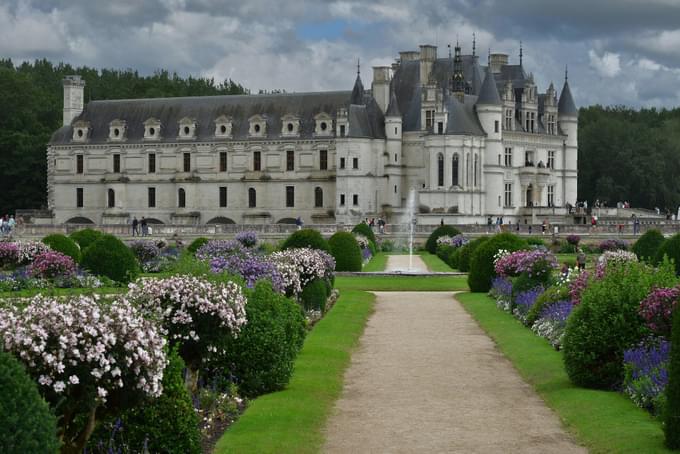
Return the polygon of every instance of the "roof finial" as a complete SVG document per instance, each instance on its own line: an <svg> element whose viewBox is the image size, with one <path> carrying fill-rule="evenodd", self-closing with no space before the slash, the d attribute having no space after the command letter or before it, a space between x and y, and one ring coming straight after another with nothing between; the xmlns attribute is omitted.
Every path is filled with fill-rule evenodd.
<svg viewBox="0 0 680 454"><path fill-rule="evenodd" d="M474 57L476 54L476 37L475 32L473 32L472 51L472 56Z"/></svg>
<svg viewBox="0 0 680 454"><path fill-rule="evenodd" d="M448 53L449 61L452 57L451 52L451 47L450 43L447 45L448 49Z"/></svg>
<svg viewBox="0 0 680 454"><path fill-rule="evenodd" d="M523 57L523 52L522 41L520 40L519 58L519 62L520 66L522 65Z"/></svg>
<svg viewBox="0 0 680 454"><path fill-rule="evenodd" d="M491 49L489 46L488 51L488 64L490 67L491 61Z"/></svg>
<svg viewBox="0 0 680 454"><path fill-rule="evenodd" d="M360 58L358 58L357 61L357 75L359 78L360 74Z"/></svg>
<svg viewBox="0 0 680 454"><path fill-rule="evenodd" d="M568 65L565 65L565 82L568 81Z"/></svg>

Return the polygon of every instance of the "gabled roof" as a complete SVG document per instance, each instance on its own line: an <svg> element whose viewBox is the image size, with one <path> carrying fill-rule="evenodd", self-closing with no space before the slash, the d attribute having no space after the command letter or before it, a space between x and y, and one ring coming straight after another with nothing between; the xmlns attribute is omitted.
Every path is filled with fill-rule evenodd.
<svg viewBox="0 0 680 454"><path fill-rule="evenodd" d="M501 105L502 103L497 87L497 83L493 74L487 67L486 76L482 85L477 102L478 105Z"/></svg>
<svg viewBox="0 0 680 454"><path fill-rule="evenodd" d="M572 96L568 82L566 79L560 95L558 105L558 114L565 116L571 116L578 117L578 109L577 109Z"/></svg>

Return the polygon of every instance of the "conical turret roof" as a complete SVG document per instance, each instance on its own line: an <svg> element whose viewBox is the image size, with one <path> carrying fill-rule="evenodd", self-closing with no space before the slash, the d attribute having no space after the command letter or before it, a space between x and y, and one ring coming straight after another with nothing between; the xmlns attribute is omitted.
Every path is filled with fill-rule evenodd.
<svg viewBox="0 0 680 454"><path fill-rule="evenodd" d="M501 105L501 99L497 88L495 79L492 72L487 67L486 76L482 85L477 102L478 105Z"/></svg>
<svg viewBox="0 0 680 454"><path fill-rule="evenodd" d="M386 117L401 117L402 115L399 109L395 93L392 87L389 104L387 110L385 114Z"/></svg>
<svg viewBox="0 0 680 454"><path fill-rule="evenodd" d="M355 81L354 88L353 88L350 100L350 104L363 105L364 103L364 88L359 74L358 73Z"/></svg>
<svg viewBox="0 0 680 454"><path fill-rule="evenodd" d="M578 116L578 110L573 99L567 79L566 79L559 98L558 109L558 114L565 116Z"/></svg>

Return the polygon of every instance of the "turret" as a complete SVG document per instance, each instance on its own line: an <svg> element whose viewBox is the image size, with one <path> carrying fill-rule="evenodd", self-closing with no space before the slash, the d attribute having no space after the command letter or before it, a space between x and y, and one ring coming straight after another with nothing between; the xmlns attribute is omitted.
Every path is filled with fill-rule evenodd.
<svg viewBox="0 0 680 454"><path fill-rule="evenodd" d="M567 136L564 142L563 149L563 159L564 171L567 177L564 184L564 202L568 201L572 202L576 200L577 196L578 148L578 112L571 93L568 81L568 74L565 69L565 81L559 98L558 107L558 123L560 131Z"/></svg>
<svg viewBox="0 0 680 454"><path fill-rule="evenodd" d="M74 119L82 113L84 106L84 93L85 81L81 79L79 75L68 75L63 80L63 125L66 126L71 124Z"/></svg>
<svg viewBox="0 0 680 454"><path fill-rule="evenodd" d="M491 70L487 67L486 75L479 94L476 105L476 109L478 117L483 128L486 133L489 140L496 140L500 141L501 137L502 103L497 87L494 75Z"/></svg>

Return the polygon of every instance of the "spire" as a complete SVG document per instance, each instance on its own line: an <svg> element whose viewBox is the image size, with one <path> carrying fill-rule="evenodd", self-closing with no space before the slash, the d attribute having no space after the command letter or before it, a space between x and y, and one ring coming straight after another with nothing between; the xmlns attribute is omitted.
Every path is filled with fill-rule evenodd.
<svg viewBox="0 0 680 454"><path fill-rule="evenodd" d="M559 98L558 107L558 114L561 116L569 116L578 117L578 111L572 96L568 82L568 74L565 68L565 80L563 88Z"/></svg>
<svg viewBox="0 0 680 454"><path fill-rule="evenodd" d="M453 73L451 77L450 86L451 92L461 97L465 95L465 79L463 71L463 65L461 53L461 49L457 41L455 49L453 65Z"/></svg>
<svg viewBox="0 0 680 454"><path fill-rule="evenodd" d="M448 57L450 61L452 57L451 50L451 45L449 44L447 45L448 49Z"/></svg>
<svg viewBox="0 0 680 454"><path fill-rule="evenodd" d="M502 104L500 96L498 92L494 75L491 71L490 67L487 67L486 75L480 91L479 98L478 96L477 103L479 105L500 105Z"/></svg>
<svg viewBox="0 0 680 454"><path fill-rule="evenodd" d="M365 91L360 77L360 62L358 59L357 64L357 76L352 92L350 100L350 104L364 105L364 102L363 100Z"/></svg>
<svg viewBox="0 0 680 454"><path fill-rule="evenodd" d="M401 112L400 112L395 93L393 86L391 86L390 92L390 99L388 107L384 117L401 117Z"/></svg>
<svg viewBox="0 0 680 454"><path fill-rule="evenodd" d="M565 64L565 82L568 81L568 65Z"/></svg>
<svg viewBox="0 0 680 454"><path fill-rule="evenodd" d="M522 66L523 62L523 50L522 41L520 41L519 58L519 65Z"/></svg>
<svg viewBox="0 0 680 454"><path fill-rule="evenodd" d="M360 75L360 58L358 58L357 61L357 77L361 76Z"/></svg>
<svg viewBox="0 0 680 454"><path fill-rule="evenodd" d="M476 55L476 36L474 31L473 33L472 50L472 56L475 57Z"/></svg>

